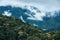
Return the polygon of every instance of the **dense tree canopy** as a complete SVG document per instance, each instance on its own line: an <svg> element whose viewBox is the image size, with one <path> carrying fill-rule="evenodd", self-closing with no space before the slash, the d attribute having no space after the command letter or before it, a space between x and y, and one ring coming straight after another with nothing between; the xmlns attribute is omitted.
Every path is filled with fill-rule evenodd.
<svg viewBox="0 0 60 40"><path fill-rule="evenodd" d="M50 32L46 32L31 25L23 22L19 19L18 19L11 17L4 16L0 15L0 40L60 40L60 31L58 30L59 31Z"/></svg>

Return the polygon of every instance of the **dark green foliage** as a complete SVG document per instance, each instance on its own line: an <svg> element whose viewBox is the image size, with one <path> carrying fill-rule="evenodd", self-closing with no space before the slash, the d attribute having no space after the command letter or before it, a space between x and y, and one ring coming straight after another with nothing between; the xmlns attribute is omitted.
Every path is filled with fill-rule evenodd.
<svg viewBox="0 0 60 40"><path fill-rule="evenodd" d="M42 30L38 29L35 27L33 27L33 26L26 23L24 23L19 19L14 18L12 17L8 17L0 15L0 40L60 40L60 31L48 32L46 32Z"/></svg>

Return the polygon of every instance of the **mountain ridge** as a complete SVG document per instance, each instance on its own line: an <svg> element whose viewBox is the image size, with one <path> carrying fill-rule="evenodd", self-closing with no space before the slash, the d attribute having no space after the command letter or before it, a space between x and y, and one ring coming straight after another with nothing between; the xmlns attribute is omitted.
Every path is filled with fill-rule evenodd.
<svg viewBox="0 0 60 40"><path fill-rule="evenodd" d="M0 15L0 40L60 40L60 30L56 31L58 30L52 32L48 32L44 31L41 29L39 29L27 23L21 22L23 21L19 19L14 17L11 17Z"/></svg>
<svg viewBox="0 0 60 40"><path fill-rule="evenodd" d="M31 12L32 10L30 10L25 8L24 9L19 7L12 7L12 6L0 6L0 14L3 14L4 13L4 15L7 15L7 14L11 13L10 16L12 16L12 17L20 18L21 17L21 19L23 19L23 21L28 22L29 24L34 25L34 24L37 25L38 28L40 28L44 30L44 29L52 29L53 28L55 30L55 26L57 24L58 28L60 28L59 25L60 24L59 22L60 22L60 21L58 22L57 20L60 20L60 18L59 17L60 17L60 15L59 16L54 16L54 17L52 16L52 17L47 17L47 15L45 16L44 13L42 15L41 12L40 13L34 13L34 12ZM57 13L55 10L56 14L60 14L60 12ZM40 21L40 19L44 21ZM52 27L52 25L55 25ZM50 28L49 25L51 26ZM42 17L42 19L40 17ZM50 21L52 21L52 23ZM50 24L48 25L48 23ZM50 15L50 14L47 14ZM43 15L43 16L40 16ZM4 12L5 11L5 13ZM55 20L53 21L53 20ZM57 23L55 24L55 23ZM49 13L49 12L48 12ZM54 23L53 22L54 22Z"/></svg>

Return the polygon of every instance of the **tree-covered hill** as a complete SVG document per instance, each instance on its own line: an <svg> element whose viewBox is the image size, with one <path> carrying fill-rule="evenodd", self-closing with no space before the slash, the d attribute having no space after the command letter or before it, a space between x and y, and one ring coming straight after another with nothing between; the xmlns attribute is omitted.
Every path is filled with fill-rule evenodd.
<svg viewBox="0 0 60 40"><path fill-rule="evenodd" d="M48 32L46 32L31 25L23 22L19 19L17 19L13 17L9 17L0 15L0 40L60 40L60 31Z"/></svg>

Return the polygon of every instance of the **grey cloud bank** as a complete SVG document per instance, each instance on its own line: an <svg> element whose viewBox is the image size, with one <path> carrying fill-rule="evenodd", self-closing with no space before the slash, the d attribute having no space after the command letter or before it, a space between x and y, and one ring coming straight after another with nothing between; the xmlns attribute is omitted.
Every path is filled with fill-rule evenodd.
<svg viewBox="0 0 60 40"><path fill-rule="evenodd" d="M33 4L33 6L36 6L40 9L44 11L52 11L59 10L60 8L60 0L7 0L9 1L5 0L8 2L11 1L21 2L24 3L20 5L26 4L25 3L29 5L29 4ZM6 1L4 0L0 0L0 2L2 1ZM11 3L12 2L10 2L10 3ZM14 4L14 3L13 2L13 4Z"/></svg>
<svg viewBox="0 0 60 40"><path fill-rule="evenodd" d="M43 8L44 6L46 10L50 10L51 11L60 9L60 0L18 0L21 1L28 3L35 3L41 6L42 4Z"/></svg>

